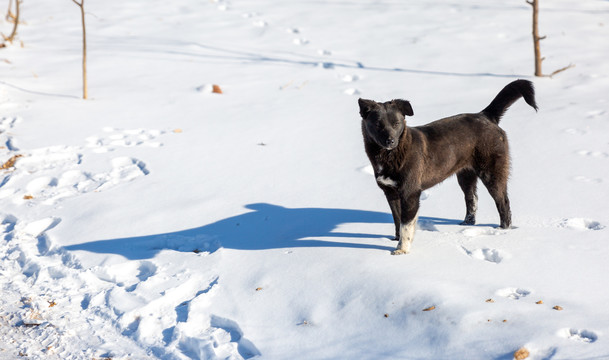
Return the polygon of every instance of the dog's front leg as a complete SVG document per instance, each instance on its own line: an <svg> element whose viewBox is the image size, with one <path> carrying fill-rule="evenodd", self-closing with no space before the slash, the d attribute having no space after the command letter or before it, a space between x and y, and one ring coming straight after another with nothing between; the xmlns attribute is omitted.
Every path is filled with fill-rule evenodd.
<svg viewBox="0 0 609 360"><path fill-rule="evenodd" d="M417 192L404 195L401 198L401 214L399 232L399 241L396 250L392 251L392 255L408 254L414 237L420 200L420 191Z"/></svg>
<svg viewBox="0 0 609 360"><path fill-rule="evenodd" d="M391 210L395 228L395 236L393 240L398 241L400 238L400 231L399 233L401 218L401 203L399 194L396 189L385 186L380 187L383 191L386 197Z"/></svg>

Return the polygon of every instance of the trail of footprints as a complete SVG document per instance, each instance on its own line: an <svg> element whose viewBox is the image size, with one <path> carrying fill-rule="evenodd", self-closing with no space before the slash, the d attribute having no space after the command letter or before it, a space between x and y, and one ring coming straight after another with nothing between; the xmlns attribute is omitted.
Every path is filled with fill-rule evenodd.
<svg viewBox="0 0 609 360"><path fill-rule="evenodd" d="M96 323L95 328L102 326L118 331L116 339L98 339L92 335L89 340L92 349L103 348L103 342L110 341L118 345L122 342L137 341L157 349L158 354L171 357L180 354L197 358L222 358L245 359L260 355L255 346L246 338L236 322L209 313L210 297L214 295L218 282L218 276L180 273L169 275L160 271L154 262L143 260L99 267L84 272L72 255L61 248L55 247L46 233L61 222L60 218L48 217L26 223L13 216L0 214L0 259L7 284L2 280L3 296L0 300L0 335L8 341L18 332L23 332L29 340L18 346L20 353L48 358L65 358L72 351L64 321L66 308L77 307L67 313L84 313L78 321ZM168 132L159 130L103 128L103 135L87 137L85 147L61 145L30 150L18 149L9 131L22 120L18 118L0 118L0 127L0 159L5 166L0 173L0 199L11 200L17 206L54 205L64 199L92 192L99 192L150 174L144 161L126 156L109 158L109 169L102 171L85 171L88 156L112 152L118 148L138 146L161 147L160 137ZM209 239L186 238L182 239L161 239L163 248L181 251L185 245L204 250L209 244ZM90 350L89 358L108 358L125 355L117 351ZM75 292L69 299L54 299L51 291L58 286ZM146 324L163 322L165 330L159 334L147 330L158 328ZM148 354L129 354L145 360ZM118 328L109 320L118 317ZM22 282L12 282L7 279L23 278ZM192 256L206 256L206 252L198 252ZM73 318L69 326L76 325Z"/></svg>
<svg viewBox="0 0 609 360"><path fill-rule="evenodd" d="M305 30L299 27L284 27L281 29L276 29L276 27L265 20L260 13L254 12L242 13L242 18L251 22L251 26L258 32L263 33L270 30L281 31L290 36L292 45L306 47L315 43L305 36ZM341 74L335 73L336 78L340 81L345 84L342 91L345 95L356 96L361 94L360 90L352 86L347 86L358 81L361 76L356 74ZM337 67L336 63L330 60L332 56L332 51L327 49L318 49L314 54L318 57L323 57L317 61L316 66L321 69L331 70ZM300 90L307 84L307 81L301 82L295 82L293 80L282 85L278 88L281 90L293 89ZM212 0L216 5L218 10L223 11L231 10L230 2L225 0ZM357 66L361 67L361 63L357 63Z"/></svg>
<svg viewBox="0 0 609 360"><path fill-rule="evenodd" d="M15 141L8 132L20 119L4 118L0 122L0 140L7 145L0 148L0 159L5 166L0 174L0 199L7 199L18 205L25 204L32 206L37 204L54 205L64 199L86 193L104 191L122 183L129 182L150 173L144 161L126 156L118 156L109 160L105 170L88 171L83 154L87 149L94 153L105 153L113 151L119 147L146 146L156 148L163 145L157 138L167 132L159 130L137 129L122 130L111 128L103 128L104 136L94 136L87 138L85 147L60 145L30 150L22 150L15 146ZM57 177L58 169L61 174Z"/></svg>
<svg viewBox="0 0 609 360"><path fill-rule="evenodd" d="M471 250L464 246L461 246L461 250L467 255L473 259L481 260L495 264L500 264L503 260L511 258L510 254L502 250L487 248L476 248ZM574 231L595 231L604 229L605 227L597 221L583 218L570 218L552 222L552 226L560 228L565 228ZM566 328L558 331L557 335L563 338L585 343L593 343L598 339L598 335L593 331L585 329ZM528 297L534 292L530 289L514 287L507 287L496 290L495 295L503 298L517 301ZM460 232L467 237L472 237L480 235L501 235L507 232L501 229L470 227ZM557 311L563 310L559 305L552 308ZM542 305L543 301L537 301L535 304ZM486 302L494 302L494 300L490 299Z"/></svg>
<svg viewBox="0 0 609 360"><path fill-rule="evenodd" d="M211 274L189 273L181 272L169 275L160 270L154 262L146 260L132 261L83 271L70 254L52 245L46 234L60 223L60 219L49 217L27 223L10 215L0 215L0 258L3 276L0 280L4 295L0 300L0 336L10 342L17 333L23 333L28 340L18 345L20 353L54 359L71 353L70 328L90 328L93 321L95 329L106 328L104 334L115 332L116 339L90 337L91 348L102 348L103 342L110 341L116 348L109 352L91 353L89 358L110 357L121 357L119 342L135 341L157 349L158 355L172 357L175 353L191 355L195 358L223 358L246 359L260 354L254 345L245 338L238 324L232 320L215 315L210 311L211 299L217 291L218 277ZM62 288L62 294L70 294L65 298L56 298L53 291L58 287ZM156 332L158 322L163 323L164 329L161 333ZM149 358L143 354L130 354L138 358ZM69 314L82 314L77 319L70 318ZM117 317L118 326L109 320ZM207 256L204 252L191 256ZM19 278L23 281L10 281Z"/></svg>
<svg viewBox="0 0 609 360"><path fill-rule="evenodd" d="M505 260L509 260L512 256L507 252L503 250L486 247L476 248L469 248L461 244L459 250L472 259L498 265ZM604 225L597 221L585 218L564 218L566 219L555 220L550 222L550 226L565 229L572 231L597 231L605 229ZM598 340L598 333L587 329L565 328L559 330L556 335L563 338L584 343L592 343ZM500 236L508 233L508 230L483 226L467 226L457 232L469 239L481 236ZM496 290L495 295L506 299L518 301L527 298L534 292L530 289L514 287L507 287ZM417 230L439 232L434 221L419 218L417 225ZM373 176L374 172L370 164L356 169L359 172ZM422 202L431 196L428 192L424 192L421 197ZM494 302L494 300L490 299L486 302ZM539 301L534 304L543 304ZM604 156L596 154L595 157ZM587 153L579 155L589 155Z"/></svg>

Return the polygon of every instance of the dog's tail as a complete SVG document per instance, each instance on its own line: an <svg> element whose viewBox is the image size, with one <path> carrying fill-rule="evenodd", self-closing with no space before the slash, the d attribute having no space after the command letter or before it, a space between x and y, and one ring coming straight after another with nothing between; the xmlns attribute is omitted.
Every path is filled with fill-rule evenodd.
<svg viewBox="0 0 609 360"><path fill-rule="evenodd" d="M505 111L517 100L522 96L526 102L537 111L537 105L536 105L534 89L532 82L520 79L512 82L503 88L494 99L482 112L485 115L494 122L498 124Z"/></svg>

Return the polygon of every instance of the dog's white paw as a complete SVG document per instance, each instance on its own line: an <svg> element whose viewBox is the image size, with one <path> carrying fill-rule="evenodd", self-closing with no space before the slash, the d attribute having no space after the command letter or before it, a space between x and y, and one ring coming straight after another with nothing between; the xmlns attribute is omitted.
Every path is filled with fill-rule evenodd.
<svg viewBox="0 0 609 360"><path fill-rule="evenodd" d="M397 249L393 251L392 250L391 255L397 255L408 254L409 252L409 250L401 249Z"/></svg>

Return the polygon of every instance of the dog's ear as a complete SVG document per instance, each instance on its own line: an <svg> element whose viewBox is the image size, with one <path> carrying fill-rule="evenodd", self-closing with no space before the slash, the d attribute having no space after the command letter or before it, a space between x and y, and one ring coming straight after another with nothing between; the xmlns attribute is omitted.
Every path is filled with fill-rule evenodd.
<svg viewBox="0 0 609 360"><path fill-rule="evenodd" d="M413 110L409 101L399 99L395 99L390 102L405 116L413 116L414 114Z"/></svg>
<svg viewBox="0 0 609 360"><path fill-rule="evenodd" d="M377 105L376 101L359 98L358 102L360 109L360 114L363 119L366 119L368 115L373 109L373 108L377 106Z"/></svg>

